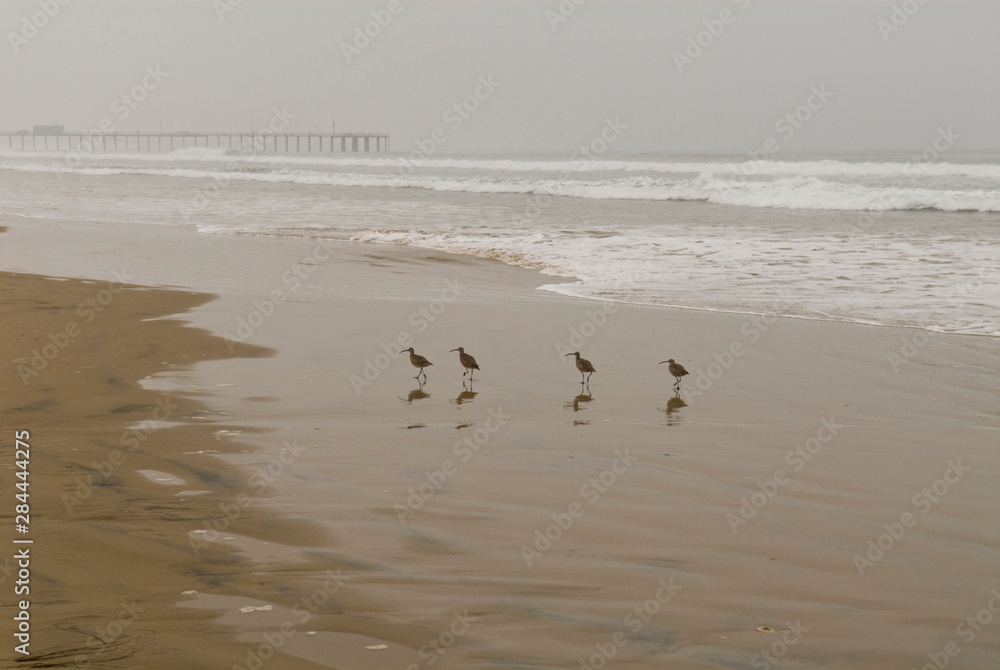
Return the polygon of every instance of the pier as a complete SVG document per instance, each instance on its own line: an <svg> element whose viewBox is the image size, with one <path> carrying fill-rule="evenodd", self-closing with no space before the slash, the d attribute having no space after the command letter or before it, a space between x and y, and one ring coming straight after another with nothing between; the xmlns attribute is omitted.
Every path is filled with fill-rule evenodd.
<svg viewBox="0 0 1000 670"><path fill-rule="evenodd" d="M156 152L161 153L188 148L218 148L237 153L366 153L391 151L389 134L377 133L240 133L196 132L142 133L42 132L12 132L0 131L0 149L61 151L86 153L101 152Z"/></svg>

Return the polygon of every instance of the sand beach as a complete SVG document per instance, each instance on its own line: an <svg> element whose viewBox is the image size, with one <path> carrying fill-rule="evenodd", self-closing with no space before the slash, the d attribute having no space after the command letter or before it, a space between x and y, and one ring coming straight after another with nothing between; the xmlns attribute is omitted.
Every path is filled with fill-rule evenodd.
<svg viewBox="0 0 1000 670"><path fill-rule="evenodd" d="M1000 530L998 369L1000 340L898 328L651 307L570 298L535 290L553 278L488 261L413 248L289 238L201 235L188 229L6 217L2 242L5 446L12 452L15 431L30 432L31 656L23 667L514 668L797 668L920 668L946 657L958 667L990 668L1000 660ZM410 346L433 362L422 385L401 349ZM462 345L482 367L470 385L453 350ZM691 372L675 395L664 359L673 357ZM591 359L597 372L583 388L571 352ZM5 586L4 615L11 622L18 606ZM14 483L14 460L8 457L3 481ZM13 503L2 512L13 527Z"/></svg>

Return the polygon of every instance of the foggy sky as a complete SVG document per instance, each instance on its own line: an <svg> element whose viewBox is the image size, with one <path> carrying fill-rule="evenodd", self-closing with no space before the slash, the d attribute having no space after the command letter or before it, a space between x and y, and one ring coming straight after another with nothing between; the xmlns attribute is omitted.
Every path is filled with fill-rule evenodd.
<svg viewBox="0 0 1000 670"><path fill-rule="evenodd" d="M17 130L37 124L60 124L74 130L190 130L246 131L268 125L291 132L330 131L391 133L393 150L409 153L421 144L437 153L551 151L570 152L604 133L613 152L763 152L902 150L917 152L931 145L941 129L951 129L956 150L998 149L1000 140L1000 3L995 0L690 0L385 0L344 2L313 0L61 0L3 0L0 4L0 130Z"/></svg>

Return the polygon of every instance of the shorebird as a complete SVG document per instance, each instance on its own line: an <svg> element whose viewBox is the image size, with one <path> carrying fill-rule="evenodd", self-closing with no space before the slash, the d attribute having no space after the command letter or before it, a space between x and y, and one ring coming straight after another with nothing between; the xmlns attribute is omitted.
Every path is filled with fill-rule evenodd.
<svg viewBox="0 0 1000 670"><path fill-rule="evenodd" d="M589 382L589 377L596 371L590 361L581 358L579 352L574 352L566 355L567 356L576 356L576 367L581 373L582 378L581 383L584 383L584 376L586 373L586 381Z"/></svg>
<svg viewBox="0 0 1000 670"><path fill-rule="evenodd" d="M424 368L433 365L423 356L415 354L414 349L411 347L402 351L409 351L410 362L413 366L418 368L418 374L414 379L419 379L421 373L423 373L425 381L427 377Z"/></svg>
<svg viewBox="0 0 1000 670"><path fill-rule="evenodd" d="M472 355L465 353L463 346L456 349L450 350L450 352L459 352L459 357L461 365L465 368L465 372L463 372L463 378L468 372L471 381L474 370L478 370L480 369L475 359Z"/></svg>
<svg viewBox="0 0 1000 670"><path fill-rule="evenodd" d="M675 362L674 359L669 359L658 364L668 363L669 365L668 369L671 375L675 376L675 386L679 385L683 376L685 376L689 374L687 370L681 365Z"/></svg>

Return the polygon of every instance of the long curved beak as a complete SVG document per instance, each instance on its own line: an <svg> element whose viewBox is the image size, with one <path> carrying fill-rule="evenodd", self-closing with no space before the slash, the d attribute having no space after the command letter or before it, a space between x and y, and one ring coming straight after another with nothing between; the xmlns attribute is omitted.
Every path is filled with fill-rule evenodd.
<svg viewBox="0 0 1000 670"><path fill-rule="evenodd" d="M571 353L572 354L566 354L565 356L567 357L571 355L575 355Z"/></svg>
<svg viewBox="0 0 1000 670"><path fill-rule="evenodd" d="M457 349L453 349L453 350L448 351L450 352L454 352L459 350Z"/></svg>
<svg viewBox="0 0 1000 670"><path fill-rule="evenodd" d="M661 364L669 362L670 361L662 361L658 364Z"/></svg>

